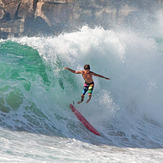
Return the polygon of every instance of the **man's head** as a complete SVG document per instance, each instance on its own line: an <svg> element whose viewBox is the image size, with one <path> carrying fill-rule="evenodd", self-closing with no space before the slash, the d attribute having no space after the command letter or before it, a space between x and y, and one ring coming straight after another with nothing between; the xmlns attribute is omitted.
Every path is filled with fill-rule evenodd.
<svg viewBox="0 0 163 163"><path fill-rule="evenodd" d="M84 70L90 70L90 65L89 64L85 64L84 66Z"/></svg>

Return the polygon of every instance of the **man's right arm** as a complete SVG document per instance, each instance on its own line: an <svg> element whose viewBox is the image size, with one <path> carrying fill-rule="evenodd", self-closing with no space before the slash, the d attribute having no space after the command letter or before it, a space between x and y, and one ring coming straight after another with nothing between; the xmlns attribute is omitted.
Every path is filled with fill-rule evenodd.
<svg viewBox="0 0 163 163"><path fill-rule="evenodd" d="M64 69L66 69L73 73L75 73L75 70L71 69L67 67L64 67Z"/></svg>
<svg viewBox="0 0 163 163"><path fill-rule="evenodd" d="M64 67L64 69L66 69L73 73L77 74L81 74L83 72L81 71L76 71L67 67Z"/></svg>

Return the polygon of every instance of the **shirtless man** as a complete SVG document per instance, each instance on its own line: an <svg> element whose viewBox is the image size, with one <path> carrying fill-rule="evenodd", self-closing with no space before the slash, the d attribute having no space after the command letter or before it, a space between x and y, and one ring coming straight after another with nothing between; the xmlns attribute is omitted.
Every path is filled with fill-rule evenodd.
<svg viewBox="0 0 163 163"><path fill-rule="evenodd" d="M84 67L84 71L76 71L71 69L67 67L63 68L66 69L73 73L78 74L82 74L82 76L85 81L83 89L81 96L81 101L78 102L78 104L82 103L83 102L85 93L88 91L89 98L88 99L86 102L87 104L91 99L94 86L93 76L95 76L109 80L111 79L106 77L105 77L101 75L95 73L91 71L90 70L90 65L86 64Z"/></svg>

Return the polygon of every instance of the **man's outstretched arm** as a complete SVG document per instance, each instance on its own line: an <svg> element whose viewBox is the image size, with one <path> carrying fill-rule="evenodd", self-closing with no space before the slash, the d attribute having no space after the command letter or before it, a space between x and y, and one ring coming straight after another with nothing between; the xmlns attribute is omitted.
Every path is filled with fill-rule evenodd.
<svg viewBox="0 0 163 163"><path fill-rule="evenodd" d="M109 80L112 80L110 78L102 76L102 75L97 74L93 72L92 71L92 75L102 78Z"/></svg>
<svg viewBox="0 0 163 163"><path fill-rule="evenodd" d="M81 71L76 71L67 67L64 67L64 69L66 69L73 73L77 74L81 74Z"/></svg>

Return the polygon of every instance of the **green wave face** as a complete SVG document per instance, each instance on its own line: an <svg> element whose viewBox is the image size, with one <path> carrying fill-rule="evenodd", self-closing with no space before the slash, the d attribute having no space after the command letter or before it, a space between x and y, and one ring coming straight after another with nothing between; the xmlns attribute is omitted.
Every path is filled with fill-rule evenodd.
<svg viewBox="0 0 163 163"><path fill-rule="evenodd" d="M36 93L40 94L39 87L45 91L49 87L50 83L47 73L46 67L44 62L36 50L28 46L19 44L11 41L0 42L0 102L0 119L1 125L6 126L10 128L15 128L15 127L19 130L32 130L38 128L42 125L46 128L50 127L45 122L46 117L44 113L38 108L36 98L34 98ZM38 127L32 127L36 125ZM42 121L42 124L39 122Z"/></svg>
<svg viewBox="0 0 163 163"><path fill-rule="evenodd" d="M49 81L48 80L47 74L45 72L45 66L37 51L34 49L25 45L21 45L17 43L9 41L6 42L2 43L1 42L0 49L1 53L0 58L1 62L0 66L1 70L0 77L3 81L7 80L16 81L22 80L27 81L29 81L29 78L34 81L37 73L43 80L47 85ZM28 87L27 87L28 89L30 88ZM28 80L27 78L28 76Z"/></svg>
<svg viewBox="0 0 163 163"><path fill-rule="evenodd" d="M56 125L56 123L63 124L62 129L66 125L61 121L67 121L66 113L61 113L65 111L63 108L66 108L72 99L70 95L72 90L73 89L77 90L77 85L75 84L73 75L70 75L65 72L61 71L63 68L61 61L57 59L56 63L54 63L52 68L50 63L46 61L39 55L38 51L26 45L21 44L11 41L5 41L0 43L0 109L0 126L13 130L33 132L46 134L51 135L62 135L62 131L60 130L60 126Z"/></svg>

